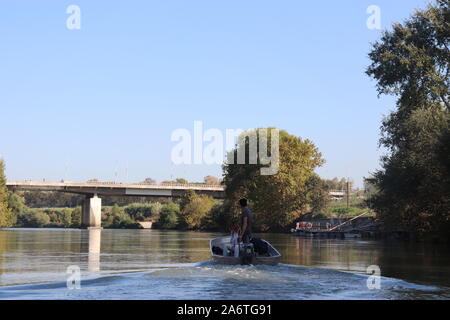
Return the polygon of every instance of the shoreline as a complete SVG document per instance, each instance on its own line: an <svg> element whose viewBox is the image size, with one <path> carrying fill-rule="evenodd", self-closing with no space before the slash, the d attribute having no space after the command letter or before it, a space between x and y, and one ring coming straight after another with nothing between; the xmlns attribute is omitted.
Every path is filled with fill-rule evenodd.
<svg viewBox="0 0 450 320"><path fill-rule="evenodd" d="M328 240L358 240L385 241L389 241L406 243L429 244L433 244L446 245L450 244L450 240L443 235L439 236L432 236L426 237L415 234L411 232L399 231L381 231L375 232L375 235L368 237L353 238L335 237L308 237L296 235L296 232L288 231L278 231L266 232L260 231L253 234L260 234L258 235L271 234L284 234L305 239ZM151 228L152 229L136 228L103 228L97 230L137 230L141 231L146 230L153 230L165 232L182 232L205 233L215 233L228 234L227 232L216 230L197 230L175 229ZM27 230L78 230L82 231L87 229L71 227L11 227L7 228L0 228L0 231Z"/></svg>

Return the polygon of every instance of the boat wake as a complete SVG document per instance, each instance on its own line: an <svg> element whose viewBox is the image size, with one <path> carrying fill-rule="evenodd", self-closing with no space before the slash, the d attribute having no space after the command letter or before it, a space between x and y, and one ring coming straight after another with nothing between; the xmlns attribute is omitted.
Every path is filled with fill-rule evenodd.
<svg viewBox="0 0 450 320"><path fill-rule="evenodd" d="M206 299L210 300L221 299L253 300L258 299L285 299L289 300L308 299L450 299L449 289L414 284L393 278L381 277L381 288L372 290L367 287L368 275L350 273L333 270L281 264L274 266L259 265L237 266L216 265L212 260L197 263L179 264L160 264L150 265L148 269L82 278L80 284L80 289L68 289L65 281L4 287L0 287L0 299Z"/></svg>

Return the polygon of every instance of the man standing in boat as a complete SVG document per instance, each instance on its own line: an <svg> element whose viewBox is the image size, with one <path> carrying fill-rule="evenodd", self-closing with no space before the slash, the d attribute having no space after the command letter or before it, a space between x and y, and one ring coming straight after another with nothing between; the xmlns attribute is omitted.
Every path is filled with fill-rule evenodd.
<svg viewBox="0 0 450 320"><path fill-rule="evenodd" d="M240 204L242 210L240 222L240 234L238 240L239 242L248 243L250 242L251 236L253 220L252 212L251 211L247 206L247 199L244 198L239 200L239 204Z"/></svg>

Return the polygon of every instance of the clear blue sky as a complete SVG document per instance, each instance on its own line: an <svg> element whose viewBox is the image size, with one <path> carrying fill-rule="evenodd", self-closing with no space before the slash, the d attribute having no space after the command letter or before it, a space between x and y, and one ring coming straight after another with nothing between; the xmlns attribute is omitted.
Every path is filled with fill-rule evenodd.
<svg viewBox="0 0 450 320"><path fill-rule="evenodd" d="M206 128L232 129L276 126L298 136L311 139L319 148L328 163L316 171L325 178L351 176L360 187L364 176L379 167L379 158L383 151L378 149L379 129L382 116L394 107L393 98L378 98L372 81L363 73L369 62L367 56L371 43L380 37L380 31L366 28L367 6L374 4L381 8L382 28L388 28L392 22L405 20L415 8L423 8L427 2L422 0L285 1L263 0L228 1L195 0L141 1L17 1L0 3L0 155L6 160L8 179L84 180L95 178L105 180L140 181L149 176L159 181L179 177L198 181L208 174L221 176L221 168L217 165L176 166L171 163L170 152L174 144L170 140L171 132L179 127L193 130L193 120L202 120ZM67 30L66 25L66 7L76 3L81 9L81 30Z"/></svg>

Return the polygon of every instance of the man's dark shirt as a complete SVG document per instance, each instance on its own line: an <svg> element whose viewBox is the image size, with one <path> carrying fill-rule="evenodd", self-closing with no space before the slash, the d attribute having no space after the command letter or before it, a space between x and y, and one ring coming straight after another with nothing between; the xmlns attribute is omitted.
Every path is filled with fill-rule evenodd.
<svg viewBox="0 0 450 320"><path fill-rule="evenodd" d="M247 207L246 207L242 210L241 219L241 226L242 228L243 224L244 217L247 217L247 227L243 235L244 237L246 236L250 238L251 237L253 220L253 216L251 210Z"/></svg>

